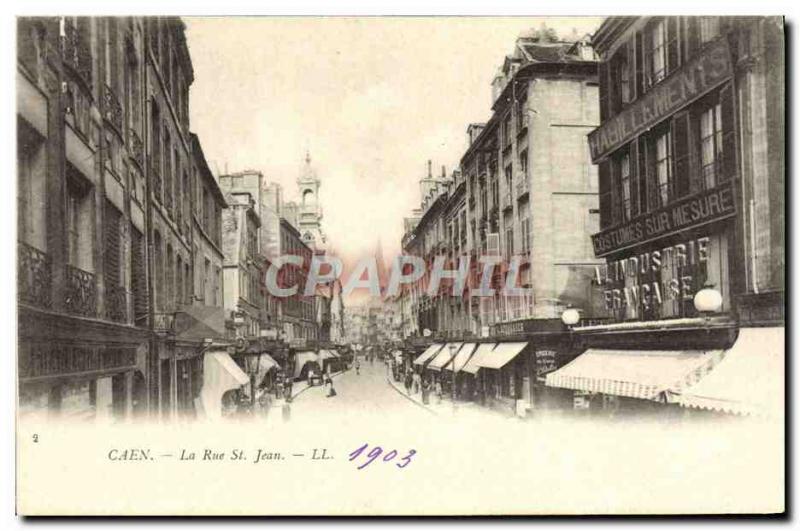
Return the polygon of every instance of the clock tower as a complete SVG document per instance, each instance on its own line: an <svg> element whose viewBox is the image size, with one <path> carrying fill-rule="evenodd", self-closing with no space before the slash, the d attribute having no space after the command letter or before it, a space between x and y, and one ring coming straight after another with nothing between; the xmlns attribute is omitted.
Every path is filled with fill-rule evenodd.
<svg viewBox="0 0 800 531"><path fill-rule="evenodd" d="M307 151L304 163L297 181L300 200L297 224L302 240L314 250L324 250L326 246L326 238L321 228L321 222L323 215L321 206L319 202L319 189L321 184L316 171L312 166L310 155Z"/></svg>

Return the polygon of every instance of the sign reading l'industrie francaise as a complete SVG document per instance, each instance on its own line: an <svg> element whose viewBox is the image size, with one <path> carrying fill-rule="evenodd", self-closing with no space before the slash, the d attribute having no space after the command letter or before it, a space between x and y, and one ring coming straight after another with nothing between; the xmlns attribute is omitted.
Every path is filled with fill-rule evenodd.
<svg viewBox="0 0 800 531"><path fill-rule="evenodd" d="M603 257L615 252L660 238L679 231L703 225L736 214L735 199L732 182L728 182L711 189L683 198L657 210L640 216L623 225L611 228L592 235L592 242L596 257Z"/></svg>
<svg viewBox="0 0 800 531"><path fill-rule="evenodd" d="M730 78L732 71L730 53L726 38L722 37L712 44L694 59L659 83L641 98L617 115L606 121L588 135L592 161L595 163L640 133L656 124L664 118L685 106Z"/></svg>

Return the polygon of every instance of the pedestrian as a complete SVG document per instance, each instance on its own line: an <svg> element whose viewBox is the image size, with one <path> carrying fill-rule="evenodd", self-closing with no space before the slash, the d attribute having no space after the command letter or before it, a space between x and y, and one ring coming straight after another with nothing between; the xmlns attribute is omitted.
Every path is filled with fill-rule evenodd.
<svg viewBox="0 0 800 531"><path fill-rule="evenodd" d="M355 363L356 374L359 375L360 373L360 363L357 359Z"/></svg>
<svg viewBox="0 0 800 531"><path fill-rule="evenodd" d="M410 372L407 372L404 380L404 384L406 389L407 394L411 395L411 391L413 383L413 378Z"/></svg>
<svg viewBox="0 0 800 531"><path fill-rule="evenodd" d="M413 372L412 378L413 384L413 393L416 394L420 391L421 385L421 378L419 373L417 372Z"/></svg>
<svg viewBox="0 0 800 531"><path fill-rule="evenodd" d="M430 387L429 382L426 378L422 383L422 398L423 404L428 404L429 402L429 397Z"/></svg>
<svg viewBox="0 0 800 531"><path fill-rule="evenodd" d="M329 374L325 374L324 378L325 384L327 388L327 397L333 397L337 395L337 394L333 386L333 384L332 379Z"/></svg>
<svg viewBox="0 0 800 531"><path fill-rule="evenodd" d="M435 385L435 391L437 398L437 403L440 403L442 399L442 386L441 381L437 378Z"/></svg>

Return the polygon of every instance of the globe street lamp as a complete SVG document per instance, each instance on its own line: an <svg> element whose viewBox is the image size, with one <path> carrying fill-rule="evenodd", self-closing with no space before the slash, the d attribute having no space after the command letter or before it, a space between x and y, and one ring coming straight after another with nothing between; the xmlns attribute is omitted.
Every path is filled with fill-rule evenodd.
<svg viewBox="0 0 800 531"><path fill-rule="evenodd" d="M562 313L561 318L562 322L571 329L575 325L580 321L580 313L578 309L572 308L568 308Z"/></svg>
<svg viewBox="0 0 800 531"><path fill-rule="evenodd" d="M710 322L711 314L718 312L722 306L723 299L721 293L710 285L706 285L703 289L699 290L694 296L693 301L695 308L700 314L704 316L707 333L710 333Z"/></svg>

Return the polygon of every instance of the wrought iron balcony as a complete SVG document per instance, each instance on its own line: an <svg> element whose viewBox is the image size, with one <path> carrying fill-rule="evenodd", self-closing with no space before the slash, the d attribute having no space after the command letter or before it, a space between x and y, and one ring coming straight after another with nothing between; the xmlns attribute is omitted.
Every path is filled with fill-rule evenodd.
<svg viewBox="0 0 800 531"><path fill-rule="evenodd" d="M153 327L154 331L164 333L174 333L175 329L175 313L165 312L156 312L154 315Z"/></svg>
<svg viewBox="0 0 800 531"><path fill-rule="evenodd" d="M529 182L527 176L523 175L524 176L520 176L520 179L516 186L516 194L518 198L522 197L529 193Z"/></svg>
<svg viewBox="0 0 800 531"><path fill-rule="evenodd" d="M109 85L104 85L104 91L103 91L105 110L105 117L117 130L121 135L123 132L123 113L121 104L119 99L112 89Z"/></svg>
<svg viewBox="0 0 800 531"><path fill-rule="evenodd" d="M87 317L96 317L97 311L97 291L95 279L95 275L70 265L66 265L66 280L64 304L67 312Z"/></svg>
<svg viewBox="0 0 800 531"><path fill-rule="evenodd" d="M49 308L51 304L51 293L52 279L50 259L47 254L23 242L18 242L18 295L20 302L45 308Z"/></svg>
<svg viewBox="0 0 800 531"><path fill-rule="evenodd" d="M144 167L144 148L143 143L137 132L133 129L130 129L129 134L129 146L130 152L134 160L139 165L140 169Z"/></svg>
<svg viewBox="0 0 800 531"><path fill-rule="evenodd" d="M121 286L112 286L108 285L106 289L105 299L106 313L107 318L113 321L120 322L126 322L128 313L127 308L127 300L125 288Z"/></svg>

